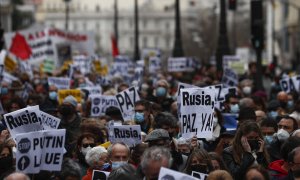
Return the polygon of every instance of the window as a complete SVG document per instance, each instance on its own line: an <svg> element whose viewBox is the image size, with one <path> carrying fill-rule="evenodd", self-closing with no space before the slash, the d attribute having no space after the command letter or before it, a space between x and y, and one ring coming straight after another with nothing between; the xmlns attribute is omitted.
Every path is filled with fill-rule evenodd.
<svg viewBox="0 0 300 180"><path fill-rule="evenodd" d="M143 37L143 46L144 48L148 47L148 41L147 37Z"/></svg>

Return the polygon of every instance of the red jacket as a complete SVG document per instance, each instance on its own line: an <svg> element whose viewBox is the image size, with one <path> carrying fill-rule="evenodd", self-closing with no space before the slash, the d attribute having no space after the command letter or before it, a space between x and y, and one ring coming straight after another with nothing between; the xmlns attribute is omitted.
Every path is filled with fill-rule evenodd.
<svg viewBox="0 0 300 180"><path fill-rule="evenodd" d="M268 168L270 173L271 178L272 177L276 177L281 178L287 176L288 176L288 172L286 170L282 169L282 165L284 164L284 160L277 160L275 161L274 161L270 163Z"/></svg>

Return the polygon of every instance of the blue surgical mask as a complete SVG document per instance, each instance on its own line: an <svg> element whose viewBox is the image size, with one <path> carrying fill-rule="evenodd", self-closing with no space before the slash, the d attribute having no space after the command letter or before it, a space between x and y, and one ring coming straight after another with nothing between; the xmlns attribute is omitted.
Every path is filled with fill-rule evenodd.
<svg viewBox="0 0 300 180"><path fill-rule="evenodd" d="M275 120L278 115L278 112L276 111L270 111L268 114L268 115L271 119Z"/></svg>
<svg viewBox="0 0 300 180"><path fill-rule="evenodd" d="M2 87L1 90L1 95L4 95L8 94L8 88L4 87Z"/></svg>
<svg viewBox="0 0 300 180"><path fill-rule="evenodd" d="M127 164L127 161L113 161L112 164L112 168L113 170L118 168L122 166L123 165Z"/></svg>
<svg viewBox="0 0 300 180"><path fill-rule="evenodd" d="M273 140L273 136L264 136L264 140L267 144L271 144L272 140Z"/></svg>
<svg viewBox="0 0 300 180"><path fill-rule="evenodd" d="M144 120L144 113L136 112L134 118L135 122L140 123L144 122L145 118Z"/></svg>
<svg viewBox="0 0 300 180"><path fill-rule="evenodd" d="M156 96L158 97L162 97L166 96L167 92L166 88L162 87L158 87L156 90Z"/></svg>
<svg viewBox="0 0 300 180"><path fill-rule="evenodd" d="M230 105L230 112L236 114L239 112L239 105L237 104L233 105Z"/></svg>
<svg viewBox="0 0 300 180"><path fill-rule="evenodd" d="M57 92L53 91L52 91L50 92L49 93L49 98L52 100L57 100Z"/></svg>
<svg viewBox="0 0 300 180"><path fill-rule="evenodd" d="M288 109L292 109L294 107L294 103L293 100L289 100L287 103L287 107Z"/></svg>

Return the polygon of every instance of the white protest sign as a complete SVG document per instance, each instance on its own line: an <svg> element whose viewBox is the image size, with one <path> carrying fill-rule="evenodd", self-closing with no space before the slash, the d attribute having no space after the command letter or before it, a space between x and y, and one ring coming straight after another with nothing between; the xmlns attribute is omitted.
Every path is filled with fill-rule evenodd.
<svg viewBox="0 0 300 180"><path fill-rule="evenodd" d="M58 130L49 130L33 132L27 133L17 134L16 139L16 145L17 149L16 156L16 167L17 171L21 171L25 173L30 173L35 174L40 172L40 170L55 171L60 171L63 158L64 151L65 137L66 129L60 129Z"/></svg>
<svg viewBox="0 0 300 180"><path fill-rule="evenodd" d="M149 73L157 73L157 71L161 70L161 61L160 57L159 57L153 56L155 57L150 57L149 60Z"/></svg>
<svg viewBox="0 0 300 180"><path fill-rule="evenodd" d="M82 87L79 89L84 89L88 91L89 92L89 96L96 94L102 94L102 87L100 86L88 86L86 87Z"/></svg>
<svg viewBox="0 0 300 180"><path fill-rule="evenodd" d="M291 92L292 91L297 91L299 94L300 90L299 88L300 84L300 75L296 75L298 76L288 77L286 77L280 80L280 83L281 89L287 93Z"/></svg>
<svg viewBox="0 0 300 180"><path fill-rule="evenodd" d="M181 95L180 97L180 91L181 89L190 88L198 88L198 87L193 85L179 82L178 84L177 91L177 103L178 115L179 119L181 115L180 110L181 103L180 100Z"/></svg>
<svg viewBox="0 0 300 180"><path fill-rule="evenodd" d="M130 61L129 58L122 56L117 56L114 61L113 68L112 67L113 74L118 73L121 75L126 75L128 74L129 64Z"/></svg>
<svg viewBox="0 0 300 180"><path fill-rule="evenodd" d="M9 113L5 114L4 116L4 120L7 127L12 137L15 138L17 134L43 130L43 127L41 121L41 117L40 113L39 106L31 106Z"/></svg>
<svg viewBox="0 0 300 180"><path fill-rule="evenodd" d="M227 94L232 93L236 94L237 90L237 87L225 87L224 85L220 84L217 85L205 87L206 88L211 88L209 89L213 88L215 89L215 93L216 97L215 107L219 109L219 110L223 110L224 109L224 105L225 97Z"/></svg>
<svg viewBox="0 0 300 180"><path fill-rule="evenodd" d="M94 94L90 96L91 102L91 115L92 117L96 117L101 115L105 115L106 109L111 106L113 106L119 108L119 106L118 101L117 101L115 96L106 96L99 94Z"/></svg>
<svg viewBox="0 0 300 180"><path fill-rule="evenodd" d="M136 101L140 100L140 98L136 87L131 87L121 92L116 95L116 98L118 102L120 110L122 114L124 120L127 121L132 120L134 113L134 105Z"/></svg>
<svg viewBox="0 0 300 180"><path fill-rule="evenodd" d="M176 171L163 167L161 167L159 174L158 180L199 180L196 178L191 176L184 173L183 173Z"/></svg>
<svg viewBox="0 0 300 180"><path fill-rule="evenodd" d="M86 74L90 72L91 70L91 58L87 57L89 56L81 55L77 55L73 57L73 64L78 67L79 67L79 69L82 74Z"/></svg>
<svg viewBox="0 0 300 180"><path fill-rule="evenodd" d="M2 49L0 53L0 64L3 65L6 57L7 52L5 51L7 50Z"/></svg>
<svg viewBox="0 0 300 180"><path fill-rule="evenodd" d="M194 68L193 59L185 57L170 57L168 60L168 72L189 72L194 70Z"/></svg>
<svg viewBox="0 0 300 180"><path fill-rule="evenodd" d="M54 85L59 89L70 89L70 82L71 82L70 78L60 77L48 77L48 84L49 86Z"/></svg>
<svg viewBox="0 0 300 180"><path fill-rule="evenodd" d="M113 125L115 126L111 126L109 130L109 139L111 143L122 142L126 144L131 147L137 144L138 144L142 143L141 134L141 126L139 125L123 125L119 126Z"/></svg>
<svg viewBox="0 0 300 180"><path fill-rule="evenodd" d="M233 86L237 86L238 84L238 76L236 72L235 74L235 71L229 68L226 68L225 66L222 78L222 84L229 87Z"/></svg>
<svg viewBox="0 0 300 180"><path fill-rule="evenodd" d="M146 48L142 50L142 52L141 57L142 55L142 60L145 60L151 57L160 57L161 55L161 51L159 49L153 48Z"/></svg>
<svg viewBox="0 0 300 180"><path fill-rule="evenodd" d="M205 88L189 88L187 89L182 89L180 93L181 95L181 105L180 109L181 115L181 127L182 137L187 138L192 138L195 134L199 138L212 138L213 124L214 113L215 101L215 92L209 89Z"/></svg>
<svg viewBox="0 0 300 180"><path fill-rule="evenodd" d="M106 180L109 176L110 172L103 171L97 170L93 170L92 176L92 180Z"/></svg>
<svg viewBox="0 0 300 180"><path fill-rule="evenodd" d="M60 119L49 114L42 111L40 111L41 116L42 120L42 125L45 131L46 130L57 129L59 125L61 120Z"/></svg>
<svg viewBox="0 0 300 180"><path fill-rule="evenodd" d="M192 176L197 178L198 179L202 180L206 180L206 179L208 176L208 174L200 173L201 172L192 171Z"/></svg>

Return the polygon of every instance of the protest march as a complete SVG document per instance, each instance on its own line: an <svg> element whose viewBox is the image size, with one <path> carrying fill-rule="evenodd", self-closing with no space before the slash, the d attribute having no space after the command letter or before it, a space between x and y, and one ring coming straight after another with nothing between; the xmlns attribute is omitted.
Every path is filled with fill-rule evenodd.
<svg viewBox="0 0 300 180"><path fill-rule="evenodd" d="M215 56L199 58L193 55L176 55L156 47L146 46L137 50L134 57L125 51L118 51L125 47L117 47L112 36L112 54L105 54L95 50L97 42L111 35L104 34L100 36L88 31L76 31L43 25L3 33L3 45L0 52L0 180L24 179L43 180L197 180L300 180L300 73L292 67L283 69L277 62L265 63L265 52L261 52L259 48L263 45L258 42L254 43L253 52L247 47L234 47L237 51L217 52ZM209 51L197 33L193 33L193 41L197 42L199 51ZM142 15L143 30L147 30L147 23ZM125 32L118 34L121 39L127 37ZM165 11L176 8L173 6L164 7ZM75 7L71 6L69 11L73 12ZM134 41L130 34L128 41ZM148 41L143 35L142 42ZM194 1L190 1L189 6L193 6ZM183 36L183 42L189 39Z"/></svg>

